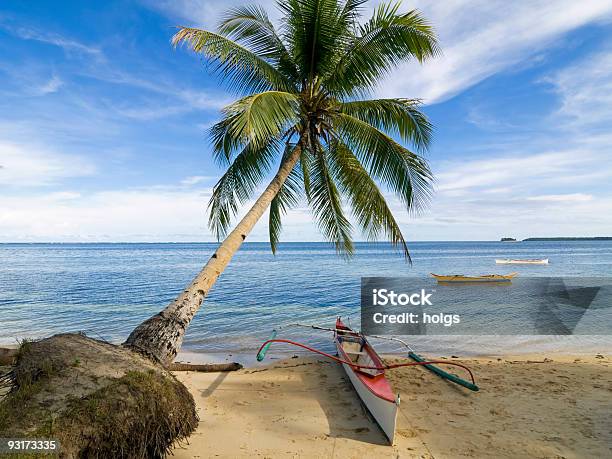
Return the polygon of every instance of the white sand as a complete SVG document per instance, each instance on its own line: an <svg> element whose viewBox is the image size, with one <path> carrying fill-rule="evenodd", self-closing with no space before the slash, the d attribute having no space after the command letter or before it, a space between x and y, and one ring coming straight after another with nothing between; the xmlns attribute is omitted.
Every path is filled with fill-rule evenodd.
<svg viewBox="0 0 612 459"><path fill-rule="evenodd" d="M335 457L340 458L415 457L430 458L481 457L553 457L557 458L612 457L612 358L553 356L553 361L544 361L544 356L523 356L513 358L460 360L473 368L482 391L475 393L446 382L422 368L412 367L390 371L390 382L402 397L395 446L388 446L384 437L365 411L341 368L336 364L313 358L288 359L265 368L247 369L230 373L176 373L193 394L198 406L200 425L187 444L175 451L175 458L240 457Z"/></svg>

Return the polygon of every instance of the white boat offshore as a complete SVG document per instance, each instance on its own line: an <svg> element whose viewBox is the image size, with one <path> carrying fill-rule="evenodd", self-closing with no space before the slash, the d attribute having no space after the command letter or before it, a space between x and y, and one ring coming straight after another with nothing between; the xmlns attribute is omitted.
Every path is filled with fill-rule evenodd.
<svg viewBox="0 0 612 459"><path fill-rule="evenodd" d="M495 260L496 264L529 264L544 265L549 264L549 259L547 258L545 259L497 259Z"/></svg>

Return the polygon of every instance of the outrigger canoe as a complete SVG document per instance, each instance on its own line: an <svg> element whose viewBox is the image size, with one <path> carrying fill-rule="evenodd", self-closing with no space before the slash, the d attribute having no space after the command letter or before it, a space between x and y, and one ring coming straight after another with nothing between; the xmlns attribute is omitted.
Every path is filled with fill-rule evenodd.
<svg viewBox="0 0 612 459"><path fill-rule="evenodd" d="M462 282L466 283L477 282L511 282L513 278L519 274L517 273L513 273L505 275L492 274L492 275L473 276L455 275L439 275L432 273L430 274L439 282Z"/></svg>
<svg viewBox="0 0 612 459"><path fill-rule="evenodd" d="M549 263L549 259L547 258L545 259L497 259L495 260L496 264L529 264L544 265Z"/></svg>
<svg viewBox="0 0 612 459"><path fill-rule="evenodd" d="M394 442L397 414L400 403L400 395L395 395L385 374L385 364L368 341L364 335L354 331L347 326L338 318L336 324L336 329L334 338L339 358L357 365L368 367L374 367L378 369L357 368L344 363L342 365L358 395L391 444Z"/></svg>
<svg viewBox="0 0 612 459"><path fill-rule="evenodd" d="M300 347L338 362L342 365L358 395L392 445L394 440L397 415L400 401L399 395L395 395L384 371L397 368L411 366L422 366L438 376L473 391L479 391L470 368L457 362L429 360L419 355L406 343L399 338L369 335L373 338L393 341L402 344L408 351L408 357L413 361L390 364L386 364L370 344L364 334L353 330L342 322L341 318L337 317L335 328L331 328L295 323L286 325L273 330L270 338L261 345L257 354L257 360L262 362L272 343L282 343ZM334 332L334 344L338 352L337 357L304 344L290 340L277 338L279 328L297 327L295 326ZM471 381L463 379L456 375L440 369L435 364L449 365L463 368L469 374Z"/></svg>

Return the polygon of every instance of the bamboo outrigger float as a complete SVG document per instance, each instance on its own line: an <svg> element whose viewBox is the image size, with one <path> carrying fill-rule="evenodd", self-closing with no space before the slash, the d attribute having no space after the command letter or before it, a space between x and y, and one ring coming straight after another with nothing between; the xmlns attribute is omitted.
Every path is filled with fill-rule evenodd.
<svg viewBox="0 0 612 459"><path fill-rule="evenodd" d="M294 345L334 360L342 365L359 397L392 445L394 441L396 421L400 402L400 396L395 394L386 376L386 370L408 366L422 366L444 379L460 385L472 391L479 391L470 368L456 362L438 361L428 360L420 356L403 341L399 338L370 335L370 338L389 340L401 343L407 348L409 357L412 362L387 365L376 352L364 334L353 330L338 317L334 329L330 328L296 323L287 325L283 328L294 326L334 332L334 340L337 352L337 357L297 342L289 340L277 338L278 332L275 328L269 339L262 344L257 354L257 360L261 362L272 343L282 343ZM470 377L471 381L466 380L438 368L435 364L441 364L461 367L467 371Z"/></svg>
<svg viewBox="0 0 612 459"><path fill-rule="evenodd" d="M513 278L519 274L515 272L506 275L502 275L496 274L476 276L454 275L441 275L430 273L439 283L454 282L470 283L479 282L511 282Z"/></svg>

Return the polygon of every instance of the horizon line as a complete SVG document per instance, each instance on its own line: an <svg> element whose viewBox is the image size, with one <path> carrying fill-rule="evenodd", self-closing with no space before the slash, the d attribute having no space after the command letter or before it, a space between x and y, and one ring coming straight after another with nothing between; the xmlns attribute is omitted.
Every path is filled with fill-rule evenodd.
<svg viewBox="0 0 612 459"><path fill-rule="evenodd" d="M0 241L0 244L219 244L223 241ZM422 242L500 242L500 239L494 240L441 240L421 240L407 241L407 243ZM334 244L333 242L323 241L308 241L283 241L278 244L320 243L321 244ZM361 240L357 241L353 241L353 243L392 244L390 241L372 241ZM246 241L242 244L255 243L264 243L269 244L269 241L256 240L258 241Z"/></svg>
<svg viewBox="0 0 612 459"><path fill-rule="evenodd" d="M0 241L0 245L19 244L27 245L40 244L220 244L222 241ZM522 242L528 239L565 239L569 240L576 239L611 239L612 237L608 236L534 236L523 239L516 239L513 241L503 241L501 239L481 239L477 240L463 239L452 240L448 239L424 240L419 240L407 241L408 244L418 242ZM278 244L294 244L313 243L329 245L333 245L333 242L325 241L285 241ZM357 244L387 244L392 245L391 241L376 241L358 240L360 241L352 241ZM245 241L244 244L254 243L263 244L269 244L269 241L255 240L257 241Z"/></svg>

